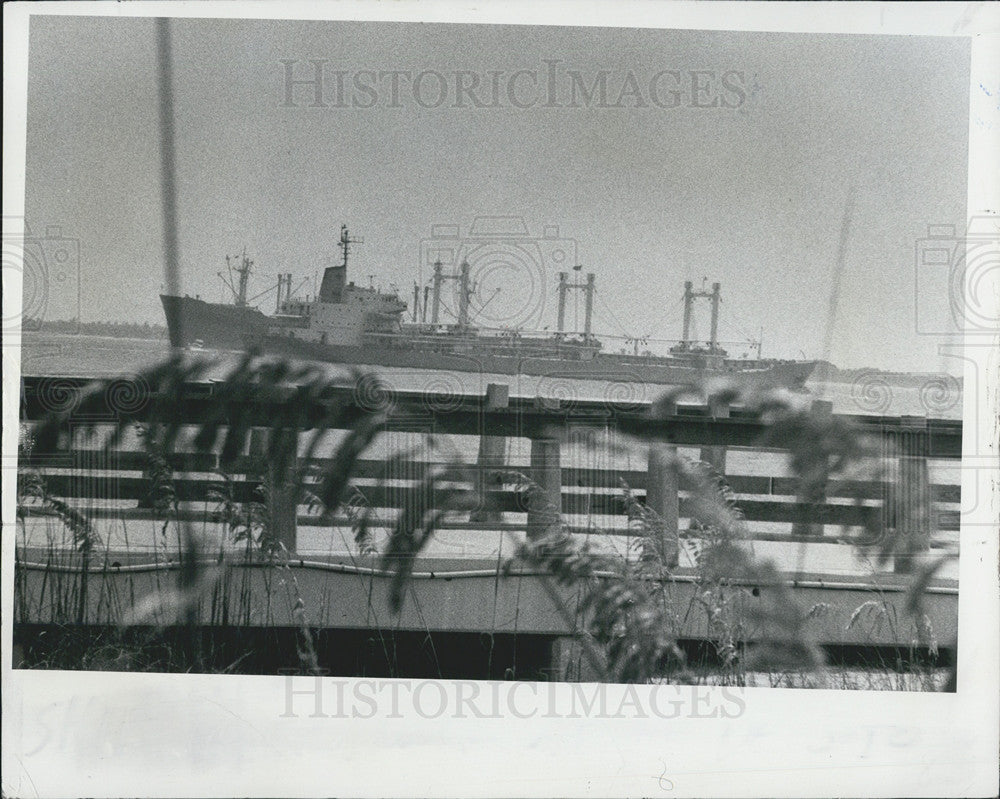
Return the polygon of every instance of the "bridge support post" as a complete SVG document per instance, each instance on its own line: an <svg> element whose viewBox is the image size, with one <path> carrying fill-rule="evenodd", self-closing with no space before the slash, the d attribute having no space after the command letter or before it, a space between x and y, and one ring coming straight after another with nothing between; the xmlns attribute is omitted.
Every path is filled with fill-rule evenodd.
<svg viewBox="0 0 1000 799"><path fill-rule="evenodd" d="M822 537L824 530L824 523L815 521L817 517L825 509L827 497L827 486L825 482L801 487L797 498L798 510L798 519L793 522L792 536L815 537ZM824 400L816 400L812 403L811 410L812 414L820 421L828 420L832 414L833 402Z"/></svg>
<svg viewBox="0 0 1000 799"><path fill-rule="evenodd" d="M531 478L535 485L528 494L527 535L529 539L537 539L545 536L560 520L562 508L562 478L560 460L560 443L558 439L539 435L531 437L530 467Z"/></svg>
<svg viewBox="0 0 1000 799"><path fill-rule="evenodd" d="M299 490L297 480L298 458L292 459L288 473L280 474L273 464L267 461L266 455L269 437L268 430L264 428L253 428L249 440L249 456L260 464L258 475L263 478L266 489L266 498L271 526L270 534L290 553L295 553L297 549L297 514Z"/></svg>
<svg viewBox="0 0 1000 799"><path fill-rule="evenodd" d="M723 446L712 445L701 447L699 459L704 462L709 464L720 476L724 476L726 472L727 448ZM727 418L731 415L728 403L713 395L708 402L709 415L713 418Z"/></svg>
<svg viewBox="0 0 1000 799"><path fill-rule="evenodd" d="M505 466L506 437L488 435L485 423L480 439L476 475L476 486L481 505L470 513L470 522L503 522L503 513L487 507L487 491L491 488L499 487L502 482L501 472ZM484 411L496 410L508 407L509 401L509 386L505 384L492 384L488 384L483 406Z"/></svg>
<svg viewBox="0 0 1000 799"><path fill-rule="evenodd" d="M647 507L658 515L657 531L663 565L668 568L677 567L679 559L679 485L677 469L677 449L675 445L653 443L649 448L646 499Z"/></svg>
<svg viewBox="0 0 1000 799"><path fill-rule="evenodd" d="M927 461L928 449L927 421L925 417L904 416L900 419L901 429L898 442L898 475L890 494L890 511L895 527L895 555L893 563L894 572L903 574L912 572L920 558L929 550L931 533L931 502L928 465Z"/></svg>

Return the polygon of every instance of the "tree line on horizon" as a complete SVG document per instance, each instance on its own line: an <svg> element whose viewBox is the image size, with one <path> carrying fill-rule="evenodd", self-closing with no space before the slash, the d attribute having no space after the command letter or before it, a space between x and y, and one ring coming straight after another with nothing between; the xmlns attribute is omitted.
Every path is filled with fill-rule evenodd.
<svg viewBox="0 0 1000 799"><path fill-rule="evenodd" d="M29 318L22 321L22 330L26 332L45 332L75 334L83 334L152 339L168 339L168 332L166 326L158 324L126 322L122 321L92 321L82 322L76 319L64 320L45 320Z"/></svg>

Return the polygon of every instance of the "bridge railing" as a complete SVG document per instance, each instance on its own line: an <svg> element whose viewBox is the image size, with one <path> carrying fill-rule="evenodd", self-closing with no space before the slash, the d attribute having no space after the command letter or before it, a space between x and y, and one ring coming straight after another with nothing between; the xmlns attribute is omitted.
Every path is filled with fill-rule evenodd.
<svg viewBox="0 0 1000 799"><path fill-rule="evenodd" d="M910 571L914 559L932 547L957 544L961 498L958 484L932 482L929 462L961 459L961 423L915 417L851 416L855 429L882 442L894 471L893 480L836 480L804 490L801 480L784 474L746 474L729 468L729 451L782 452L762 443L768 426L755 414L717 402L660 408L654 418L646 405L615 406L610 403L509 398L506 386L491 385L484 396L395 392L375 398L346 394L338 399L346 404L380 402L388 409L384 433L471 437L478 449L463 480L479 499L478 506L447 518L440 526L472 531L521 530L535 538L559 520L575 531L627 534L634 501L651 508L660 521L664 540L675 561L693 501L679 484L673 463L679 451L711 465L724 480L746 522L752 541L835 542L843 531L867 526L876 514L901 542L893 569ZM135 448L101 449L93 437L72 434L73 425L98 430L115 425L117 418L64 417L70 431L50 452L32 450L17 466L38 472L50 493L80 506L92 518L182 518L204 522L219 520L211 499L223 488L233 502L246 503L267 500L275 535L291 553L299 550L299 528L318 524L351 525L357 517L342 511L323 518L298 489L277 489L267 478L268 465L263 461L268 405L249 396L241 410L255 427L246 450L220 477L218 452L179 451L165 457L175 504L168 513L152 502L148 454ZM387 520L428 488L422 481L440 462L415 458L368 457L357 462L352 481L354 499ZM586 440L610 434L645 441L636 451L644 462L593 467L578 463L572 453ZM25 379L22 416L29 427L44 418L52 403L43 400L43 379ZM183 407L186 424L197 425L214 388L208 384L192 387ZM515 439L527 443L527 457L513 458L506 451ZM323 457L296 463L300 467L330 465ZM129 421L143 422L142 407L128 410ZM814 403L815 414L830 414L829 404ZM27 516L45 512L27 505L20 510ZM444 495L423 499L444 508Z"/></svg>

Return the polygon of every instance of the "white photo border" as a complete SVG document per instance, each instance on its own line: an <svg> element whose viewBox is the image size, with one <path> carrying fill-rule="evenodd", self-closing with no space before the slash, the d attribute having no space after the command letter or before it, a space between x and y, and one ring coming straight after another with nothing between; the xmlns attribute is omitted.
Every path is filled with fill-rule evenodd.
<svg viewBox="0 0 1000 799"><path fill-rule="evenodd" d="M964 519L961 537L958 690L955 694L763 689L744 689L745 710L731 718L707 715L713 706L725 707L720 688L683 696L685 711L676 717L572 718L546 715L545 709L575 688L556 684L478 683L483 692L497 691L503 718L422 717L413 711L393 715L379 702L375 718L311 717L308 695L296 695L293 716L285 715L288 678L11 670L16 453L20 350L16 339L3 344L3 793L12 796L269 796L554 796L675 796L995 795L1000 724L1000 598L998 582L998 339L982 345L967 336L964 421L982 436L964 442L963 494L988 498ZM1000 75L996 8L985 4L857 4L570 2L489 4L397 1L336 3L17 3L4 6L4 218L23 214L28 25L31 16L44 14L473 22L720 30L968 36L972 44L968 215L997 215L1000 120L996 96L977 91ZM18 277L4 270L4 319L17 312L22 292ZM610 703L628 702L627 686L606 686ZM642 687L640 703L659 691L665 708L674 689ZM352 691L364 681L328 679L323 690L335 693L338 681ZM992 383L971 390L977 375L992 375ZM312 678L295 678L294 689L308 691Z"/></svg>

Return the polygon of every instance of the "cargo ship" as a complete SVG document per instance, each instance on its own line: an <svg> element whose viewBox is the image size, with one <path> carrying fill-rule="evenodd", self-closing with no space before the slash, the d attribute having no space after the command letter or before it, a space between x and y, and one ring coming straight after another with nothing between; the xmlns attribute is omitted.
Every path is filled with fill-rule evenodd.
<svg viewBox="0 0 1000 799"><path fill-rule="evenodd" d="M293 297L291 274L278 275L275 313L268 315L246 299L252 264L245 252L232 263L227 256L232 303L209 303L197 297L160 295L173 347L224 350L256 350L268 354L339 364L584 379L671 386L694 385L715 377L729 378L746 388L759 389L782 387L801 391L817 362L766 359L758 358L730 358L717 339L720 285L715 283L710 290L696 291L690 282L685 284L683 337L664 356L639 351L637 338L632 353L606 351L601 340L591 330L596 281L594 273L577 283L567 271L558 273L558 322L556 332L482 328L473 324L473 281L468 260L447 269L439 260L434 263L432 277L421 298L420 287L415 285L410 320L406 319L408 305L397 293L348 281L348 258L353 240L346 226L340 227L340 262L325 268L316 297ZM701 297L711 302L711 336L708 342L694 342L689 337L693 302ZM584 320L582 332L565 330L566 296L575 289L584 293ZM454 319L442 319L442 289L445 282L452 282L456 290Z"/></svg>

